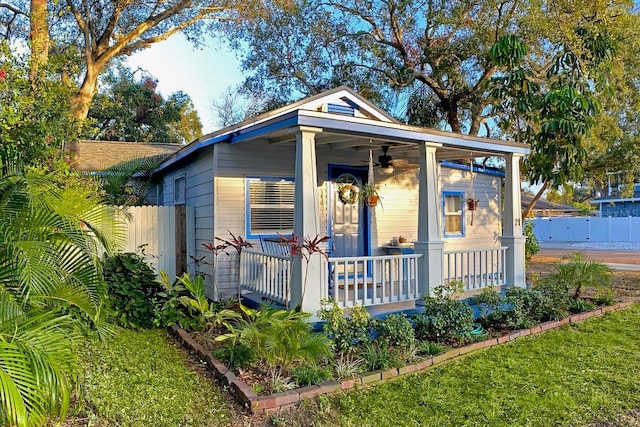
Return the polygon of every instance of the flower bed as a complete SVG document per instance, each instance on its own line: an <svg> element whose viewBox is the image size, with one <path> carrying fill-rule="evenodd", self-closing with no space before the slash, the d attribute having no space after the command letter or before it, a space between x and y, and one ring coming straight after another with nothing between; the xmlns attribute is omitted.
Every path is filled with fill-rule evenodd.
<svg viewBox="0 0 640 427"><path fill-rule="evenodd" d="M261 413L274 411L295 405L305 399L313 398L319 395L334 393L355 387L363 387L381 383L397 377L422 371L479 350L522 338L526 336L540 333L547 330L561 327L566 324L579 322L592 317L602 315L607 312L631 306L632 302L621 302L586 312L575 314L560 320L544 322L529 328L513 331L500 336L476 342L452 349L444 353L427 357L420 361L395 368L360 374L352 378L343 379L338 381L325 381L317 385L308 386L289 391L264 395L259 395L244 381L238 378L235 374L203 347L193 339L191 335L177 325L172 325L171 330L184 345L196 354L205 363L207 367L220 381L229 386L238 400L254 413Z"/></svg>

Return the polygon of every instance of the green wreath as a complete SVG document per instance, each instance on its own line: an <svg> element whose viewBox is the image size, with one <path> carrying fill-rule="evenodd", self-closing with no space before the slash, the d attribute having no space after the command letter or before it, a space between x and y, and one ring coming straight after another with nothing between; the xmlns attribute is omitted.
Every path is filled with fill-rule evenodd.
<svg viewBox="0 0 640 427"><path fill-rule="evenodd" d="M354 185L350 184L344 184L339 187L338 192L338 197L340 201L344 204L354 204L358 199L358 187Z"/></svg>

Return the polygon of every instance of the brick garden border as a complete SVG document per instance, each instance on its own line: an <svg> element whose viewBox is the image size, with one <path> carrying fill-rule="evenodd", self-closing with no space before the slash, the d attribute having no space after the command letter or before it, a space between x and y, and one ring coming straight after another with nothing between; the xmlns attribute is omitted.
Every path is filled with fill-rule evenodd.
<svg viewBox="0 0 640 427"><path fill-rule="evenodd" d="M206 365L207 369L213 373L216 378L229 387L236 398L254 414L261 414L295 406L304 399L314 398L319 395L331 394L356 387L361 387L384 383L390 379L424 371L448 361L459 358L470 353L524 337L528 335L538 334L544 331L559 328L566 324L580 322L586 319L631 306L632 302L628 301L598 308L597 310L575 314L561 320L542 323L531 328L514 331L499 337L477 342L453 349L445 353L425 358L419 362L392 369L367 373L351 378L334 381L326 381L318 385L312 385L290 391L258 396L246 382L240 379L220 361L215 358L189 335L186 331L175 324L171 326L170 330L186 348L196 354Z"/></svg>

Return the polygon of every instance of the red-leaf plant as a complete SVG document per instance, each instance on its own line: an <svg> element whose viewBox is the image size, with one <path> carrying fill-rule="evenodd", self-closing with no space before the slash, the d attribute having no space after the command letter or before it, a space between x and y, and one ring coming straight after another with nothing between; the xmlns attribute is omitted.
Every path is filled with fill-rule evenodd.
<svg viewBox="0 0 640 427"><path fill-rule="evenodd" d="M227 247L223 248L231 247L235 249L238 255L237 269L238 273L238 303L241 304L241 286L239 274L240 270L240 256L243 249L248 248L253 248L253 244L252 244L239 235L236 236L227 229L227 231L230 235L232 239L223 239L219 237L215 237L215 240L220 241Z"/></svg>
<svg viewBox="0 0 640 427"><path fill-rule="evenodd" d="M224 243L217 245L214 242L202 244L202 247L206 250L212 253L212 257L213 261L211 265L213 266L213 287L214 295L218 296L216 273L218 264L217 256L223 253L228 256L228 252L225 251L229 246L228 244ZM208 262L204 261L205 264L209 264Z"/></svg>
<svg viewBox="0 0 640 427"><path fill-rule="evenodd" d="M302 294L300 304L295 309L300 311L306 292L308 271L309 267L309 260L312 254L319 254L328 260L328 255L320 244L327 242L331 238L328 236L324 236L316 235L313 239L300 237L295 235L285 236L279 234L280 239L280 243L290 248L291 257L298 256L305 260L305 270ZM289 299L287 295L287 302Z"/></svg>

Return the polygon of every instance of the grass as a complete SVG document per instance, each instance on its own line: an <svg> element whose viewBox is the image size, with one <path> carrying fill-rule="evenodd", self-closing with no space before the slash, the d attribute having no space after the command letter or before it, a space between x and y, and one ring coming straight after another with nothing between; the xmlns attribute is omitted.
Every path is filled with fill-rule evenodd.
<svg viewBox="0 0 640 427"><path fill-rule="evenodd" d="M636 304L632 308L564 328L496 347L435 369L369 389L353 391L322 399L312 412L329 425L358 426L396 426L400 425L453 426L537 426L560 425L575 426L611 419L640 405L640 305Z"/></svg>
<svg viewBox="0 0 640 427"><path fill-rule="evenodd" d="M115 425L123 427L152 426L220 426L229 424L229 409L221 392L213 382L190 367L183 351L167 341L165 332L158 330L124 330L108 342L96 345L87 343L87 348L82 351L84 374L80 379L80 394L82 398L76 406L76 420L83 419L82 425ZM75 425L73 416L67 425Z"/></svg>

